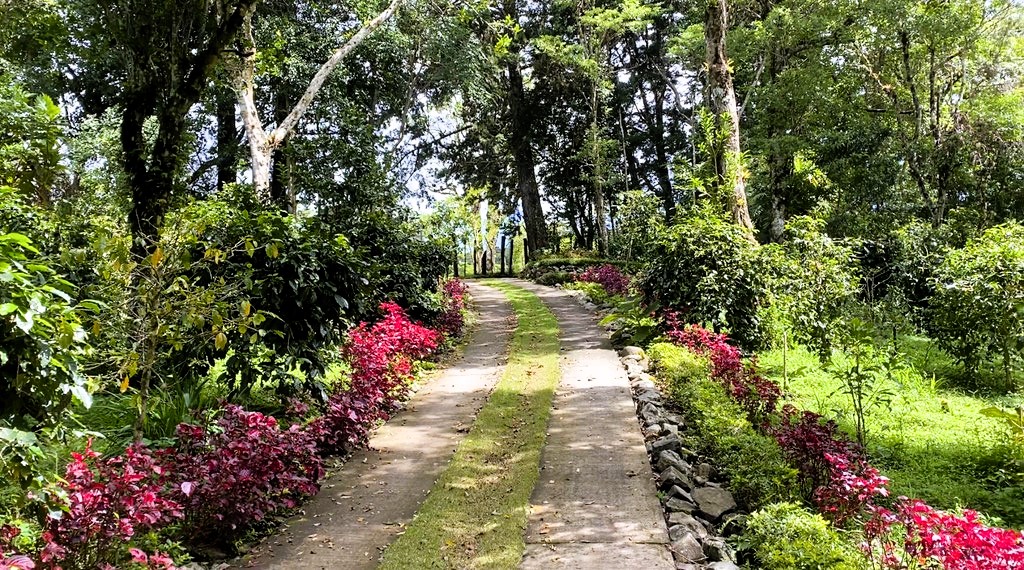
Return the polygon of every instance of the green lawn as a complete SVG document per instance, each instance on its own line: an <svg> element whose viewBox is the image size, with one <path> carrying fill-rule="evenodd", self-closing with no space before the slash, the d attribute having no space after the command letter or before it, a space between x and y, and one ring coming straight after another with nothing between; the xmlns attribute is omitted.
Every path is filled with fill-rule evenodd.
<svg viewBox="0 0 1024 570"><path fill-rule="evenodd" d="M512 338L510 356L505 372L448 466L403 534L385 552L381 569L476 568L494 568L509 569L517 567L525 547L523 536L528 514L529 499L538 477L541 450L545 441L554 390L559 380L559 345L557 320L536 296L522 289L495 281L483 283L498 288L510 299L519 323Z"/></svg>
<svg viewBox="0 0 1024 570"><path fill-rule="evenodd" d="M867 418L867 444L872 463L892 480L894 494L922 498L934 506L947 509L962 507L975 508L1014 527L1024 526L1024 493L1018 476L1014 487L1010 457L1012 443L1005 424L981 414L982 409L995 405L1009 405L1013 399L1005 397L988 397L960 392L943 387L942 376L921 373L914 364L925 362L920 350L916 350L904 359L908 367L895 372L880 385L892 393L890 400L872 409ZM849 433L853 433L852 407L848 396L841 391L841 383L824 369L815 356L798 346L787 353L788 382L786 399L800 408L812 410L834 419ZM764 373L781 385L783 381L783 352L778 349L761 353L758 360ZM930 363L931 371L950 370L953 364L936 353Z"/></svg>

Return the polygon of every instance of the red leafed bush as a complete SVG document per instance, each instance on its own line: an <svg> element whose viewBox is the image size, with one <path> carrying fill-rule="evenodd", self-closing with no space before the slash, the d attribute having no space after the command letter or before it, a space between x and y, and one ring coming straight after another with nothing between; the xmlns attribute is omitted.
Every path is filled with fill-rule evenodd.
<svg viewBox="0 0 1024 570"><path fill-rule="evenodd" d="M372 325L364 322L350 332L342 353L352 368L349 388L330 397L325 414L310 425L323 453L345 453L364 443L369 429L378 421L387 419L397 403L407 397L412 375L412 365L415 360L424 358L437 348L442 339L441 333L410 321L404 311L397 304L389 302L380 304L386 318Z"/></svg>
<svg viewBox="0 0 1024 570"><path fill-rule="evenodd" d="M215 431L194 425L182 424L178 426L178 447L163 451L163 464L174 467L170 494L183 505L186 522L185 529L193 539L221 542L231 538L233 534L279 510L295 507L301 499L317 492L323 471L315 440L311 434L297 425L281 430L275 418L255 412L249 412L236 405L227 405Z"/></svg>
<svg viewBox="0 0 1024 570"><path fill-rule="evenodd" d="M35 564L28 556L15 554L6 555L1 549L0 552L0 570L31 570L35 568Z"/></svg>
<svg viewBox="0 0 1024 570"><path fill-rule="evenodd" d="M728 336L704 328L699 325L682 323L680 313L676 311L666 311L663 317L666 329L666 335L671 342L680 346L685 346L698 353L709 357L713 367L712 373L717 377L722 377L728 375L742 373L743 369L741 354L738 348L730 344Z"/></svg>
<svg viewBox="0 0 1024 570"><path fill-rule="evenodd" d="M436 326L439 331L450 337L456 338L462 336L465 326L464 311L466 307L466 295L469 287L459 279L450 279L441 286L442 302L442 309L436 320Z"/></svg>
<svg viewBox="0 0 1024 570"><path fill-rule="evenodd" d="M104 563L118 564L126 555L126 545L137 533L163 527L183 517L182 506L162 493L170 475L153 454L141 444L130 446L123 455L103 460L92 450L90 441L83 453L72 453L72 462L66 467L65 482L61 485L66 495L65 511L60 518L51 518L43 534L44 546L40 554L41 561L53 568L93 568Z"/></svg>
<svg viewBox="0 0 1024 570"><path fill-rule="evenodd" d="M11 525L2 525L0 528L0 570L31 570L35 568L35 564L33 560L27 556L13 553L11 544L21 533L20 529Z"/></svg>
<svg viewBox="0 0 1024 570"><path fill-rule="evenodd" d="M364 322L350 332L348 340L343 349L343 355L352 367L352 387L369 384L380 387L384 392L390 394L394 391L398 391L397 397L403 397L411 376L411 365L414 360L424 358L436 349L441 340L439 333L409 320L403 309L394 302L381 303L381 308L385 313L385 318L371 326Z"/></svg>
<svg viewBox="0 0 1024 570"><path fill-rule="evenodd" d="M746 411L749 419L755 425L766 424L777 409L777 405L782 395L780 387L774 382L765 378L756 372L756 364L744 367L739 349L730 344L728 335L712 332L698 325L688 324L682 325L679 312L667 311L663 318L667 330L666 335L674 344L687 347L697 353L708 357L712 363L712 377L726 387L730 394Z"/></svg>
<svg viewBox="0 0 1024 570"><path fill-rule="evenodd" d="M827 421L819 414L809 411L798 411L793 405L785 405L782 410L781 417L777 425L771 427L767 430L776 440L789 460L797 467L806 496L812 495L816 489L830 483L833 475L833 465L827 456L844 457L849 463L849 458L863 458L863 450L859 445L848 438L842 436L837 424L833 421Z"/></svg>
<svg viewBox="0 0 1024 570"><path fill-rule="evenodd" d="M991 527L981 524L976 511L966 510L961 516L937 510L921 501L902 498L893 510L878 507L872 508L872 515L865 525L865 541L860 548L882 568L896 570L911 567L938 567L950 570L1007 570L1024 568L1024 537L1019 531Z"/></svg>
<svg viewBox="0 0 1024 570"><path fill-rule="evenodd" d="M616 267L610 264L606 264L601 266L594 266L590 267L576 277L578 281L595 283L601 285L609 295L616 295L625 296L629 292L630 278L624 274Z"/></svg>

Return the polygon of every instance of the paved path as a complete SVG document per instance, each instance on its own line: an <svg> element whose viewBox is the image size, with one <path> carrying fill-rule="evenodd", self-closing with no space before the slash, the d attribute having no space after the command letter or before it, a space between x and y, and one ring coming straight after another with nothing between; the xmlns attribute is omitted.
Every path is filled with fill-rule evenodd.
<svg viewBox="0 0 1024 570"><path fill-rule="evenodd" d="M337 474L325 481L322 491L304 507L304 515L290 521L284 531L270 538L244 560L242 566L266 569L309 569L368 570L376 567L380 553L411 519L449 461L458 443L468 431L503 369L511 330L511 307L499 291L470 283L470 289L480 313L480 322L460 361L432 380L409 401L405 409L371 436L369 449L355 453Z"/></svg>
<svg viewBox="0 0 1024 570"><path fill-rule="evenodd" d="M563 354L561 383L555 395L547 442L542 455L540 477L531 499L531 514L526 533L526 551L520 566L522 570L591 569L620 569L671 570L675 568L668 546L669 540L645 448L635 413L627 376L604 331L589 312L563 291L519 280L509 282L534 292L552 309L559 321Z"/></svg>

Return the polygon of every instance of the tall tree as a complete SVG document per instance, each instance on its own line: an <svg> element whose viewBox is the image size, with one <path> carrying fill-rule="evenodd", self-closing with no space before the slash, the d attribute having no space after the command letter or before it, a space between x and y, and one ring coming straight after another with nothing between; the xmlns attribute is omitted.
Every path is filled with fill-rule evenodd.
<svg viewBox="0 0 1024 570"><path fill-rule="evenodd" d="M258 0L239 0L232 2L210 2L206 0L186 0L153 5L132 0L77 0L69 5L68 18L79 26L79 74L88 75L86 101L99 101L99 106L117 106L121 112L120 139L123 150L123 165L130 186L132 201L129 223L134 237L134 251L141 255L151 250L170 204L183 163L182 151L188 128L187 117L192 107L200 101L215 67L229 49ZM156 133L151 137L146 133L149 120L155 123Z"/></svg>
<svg viewBox="0 0 1024 570"><path fill-rule="evenodd" d="M728 28L728 11L727 0L709 0L705 10L705 30L706 60L708 71L707 91L706 98L709 109L715 118L715 140L724 139L716 145L713 158L718 187L725 194L728 213L733 222L748 230L753 240L753 225L747 204L746 185L740 142L739 110L726 50L726 35Z"/></svg>

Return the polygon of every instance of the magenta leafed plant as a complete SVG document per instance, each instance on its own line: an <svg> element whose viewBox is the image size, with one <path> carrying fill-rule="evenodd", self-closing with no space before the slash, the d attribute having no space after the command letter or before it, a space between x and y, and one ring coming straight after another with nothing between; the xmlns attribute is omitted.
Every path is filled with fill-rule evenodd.
<svg viewBox="0 0 1024 570"><path fill-rule="evenodd" d="M738 348L729 343L729 339L727 335L708 330L699 325L682 323L681 312L670 310L664 312L663 319L667 337L672 343L689 348L695 352L709 357L713 366L713 373L716 377L720 377L733 374L742 373L743 369L741 354Z"/></svg>
<svg viewBox="0 0 1024 570"><path fill-rule="evenodd" d="M577 277L577 281L590 282L601 285L609 295L619 295L624 296L629 292L630 278L624 274L616 267L610 264L606 264L599 266L593 266L587 269Z"/></svg>
<svg viewBox="0 0 1024 570"><path fill-rule="evenodd" d="M20 529L12 525L2 525L0 528L0 570L33 570L36 566L34 562L29 556L12 553L12 543L21 533Z"/></svg>
<svg viewBox="0 0 1024 570"><path fill-rule="evenodd" d="M442 309L437 318L436 325L439 331L450 337L459 337L464 333L465 324L464 311L466 307L466 295L468 291L468 286L456 277L445 282L441 287L442 303Z"/></svg>
<svg viewBox="0 0 1024 570"><path fill-rule="evenodd" d="M50 519L43 534L44 545L40 555L41 561L51 567L93 567L107 563L118 564L126 554L127 543L138 533L163 527L183 516L182 506L163 492L171 475L150 450L140 444L129 447L122 455L103 460L92 450L90 441L83 453L73 453L62 486L67 498L64 506L66 510L61 517Z"/></svg>
<svg viewBox="0 0 1024 570"><path fill-rule="evenodd" d="M900 498L893 510L874 506L865 525L865 540L861 545L862 550L883 569L900 570L910 567L939 567L949 570L1008 570L1024 568L1024 536L1018 531L986 526L979 521L978 513L969 509L960 515L937 510L919 500Z"/></svg>
<svg viewBox="0 0 1024 570"><path fill-rule="evenodd" d="M775 412L782 393L778 385L757 373L755 363L744 367L739 349L729 343L729 336L714 332L697 325L681 323L680 313L676 311L666 311L663 316L666 329L666 336L675 344L686 347L695 352L709 358L712 364L712 377L724 386L733 398L744 408L750 421L756 425L766 424Z"/></svg>
<svg viewBox="0 0 1024 570"><path fill-rule="evenodd" d="M234 533L275 512L297 506L302 499L317 493L323 472L314 437L296 424L281 430L275 418L256 412L249 412L236 405L227 405L215 431L194 425L182 424L178 426L178 447L160 452L164 465L173 466L170 492L174 499L183 505L187 531L192 538L219 542L230 538Z"/></svg>
<svg viewBox="0 0 1024 570"><path fill-rule="evenodd" d="M349 388L331 396L325 414L312 423L310 427L318 441L321 451L328 453L345 453L365 443L368 431L378 420L386 420L398 402L407 397L412 377L412 367L415 360L424 358L437 348L442 339L442 334L409 320L403 309L395 303L388 302L380 304L386 318L372 325L364 322L350 332L342 353L352 369Z"/></svg>

